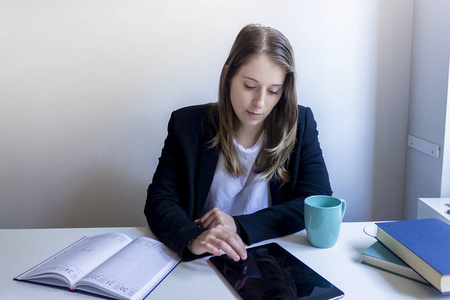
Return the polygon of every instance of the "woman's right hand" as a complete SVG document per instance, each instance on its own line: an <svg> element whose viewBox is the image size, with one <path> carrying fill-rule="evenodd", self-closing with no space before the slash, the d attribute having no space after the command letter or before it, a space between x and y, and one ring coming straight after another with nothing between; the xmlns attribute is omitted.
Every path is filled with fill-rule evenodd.
<svg viewBox="0 0 450 300"><path fill-rule="evenodd" d="M235 261L239 261L241 259L245 260L247 258L247 254L245 246L239 235L231 230L222 225L219 225L209 229L198 236L191 242L187 246L190 251L195 255L201 255L205 253L210 253L217 256L222 255L222 251Z"/></svg>

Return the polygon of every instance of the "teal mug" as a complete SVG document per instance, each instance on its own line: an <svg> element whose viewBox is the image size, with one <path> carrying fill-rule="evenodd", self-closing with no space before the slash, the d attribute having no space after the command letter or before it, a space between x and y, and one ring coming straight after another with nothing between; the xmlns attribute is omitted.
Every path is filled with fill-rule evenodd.
<svg viewBox="0 0 450 300"><path fill-rule="evenodd" d="M304 213L305 225L308 239L313 246L321 248L329 248L335 245L339 236L341 223L346 210L346 204L345 200L329 196L318 195L314 196L306 197L304 204Z"/></svg>

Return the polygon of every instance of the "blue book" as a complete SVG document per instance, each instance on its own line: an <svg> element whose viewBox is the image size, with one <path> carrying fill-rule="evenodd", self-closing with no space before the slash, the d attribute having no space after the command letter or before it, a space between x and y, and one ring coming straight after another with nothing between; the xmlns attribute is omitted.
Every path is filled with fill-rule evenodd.
<svg viewBox="0 0 450 300"><path fill-rule="evenodd" d="M424 279L408 265L392 252L381 243L377 241L363 252L363 256L362 263L366 264L391 273L423 283L428 284L428 282Z"/></svg>
<svg viewBox="0 0 450 300"><path fill-rule="evenodd" d="M450 294L450 225L447 224L437 219L420 219L413 220L377 223L378 228L376 238L399 257L443 294Z"/></svg>

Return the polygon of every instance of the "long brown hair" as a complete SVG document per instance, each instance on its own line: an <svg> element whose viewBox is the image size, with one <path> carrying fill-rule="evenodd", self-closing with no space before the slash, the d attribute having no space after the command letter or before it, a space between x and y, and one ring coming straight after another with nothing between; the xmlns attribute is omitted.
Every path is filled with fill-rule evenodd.
<svg viewBox="0 0 450 300"><path fill-rule="evenodd" d="M218 102L219 112L219 131L212 141L212 146L219 146L225 160L225 165L228 171L235 176L245 175L237 154L233 141L234 134L239 127L239 120L234 111L231 103L230 92L231 80L238 71L240 67L256 56L263 54L267 55L273 62L285 70L286 74L283 86L283 93L279 101L270 114L264 121L264 131L265 137L263 147L257 158L253 172L262 174L262 178L269 180L273 178L279 180L283 183L289 181L290 177L285 165L294 146L296 138L298 111L295 83L295 71L293 50L288 40L282 33L275 29L254 24L250 24L244 27L239 33L232 47L221 73L219 88L219 98Z"/></svg>

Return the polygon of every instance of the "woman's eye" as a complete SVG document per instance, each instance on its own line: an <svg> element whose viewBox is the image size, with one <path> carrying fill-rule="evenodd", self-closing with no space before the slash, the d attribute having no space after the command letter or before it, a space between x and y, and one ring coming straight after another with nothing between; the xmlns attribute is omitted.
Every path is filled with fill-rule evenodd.
<svg viewBox="0 0 450 300"><path fill-rule="evenodd" d="M256 88L255 86L245 85L247 84L244 85L246 89L252 90Z"/></svg>
<svg viewBox="0 0 450 300"><path fill-rule="evenodd" d="M268 92L273 95L278 95L279 94L278 91L273 91L269 90Z"/></svg>

